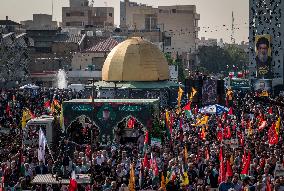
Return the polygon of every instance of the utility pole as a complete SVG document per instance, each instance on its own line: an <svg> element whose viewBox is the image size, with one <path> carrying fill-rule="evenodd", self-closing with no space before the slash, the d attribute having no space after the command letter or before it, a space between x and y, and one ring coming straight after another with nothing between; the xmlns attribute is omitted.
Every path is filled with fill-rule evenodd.
<svg viewBox="0 0 284 191"><path fill-rule="evenodd" d="M234 17L234 13L232 10L232 22L231 35L231 43L234 44L235 44L235 40L234 36L235 32Z"/></svg>

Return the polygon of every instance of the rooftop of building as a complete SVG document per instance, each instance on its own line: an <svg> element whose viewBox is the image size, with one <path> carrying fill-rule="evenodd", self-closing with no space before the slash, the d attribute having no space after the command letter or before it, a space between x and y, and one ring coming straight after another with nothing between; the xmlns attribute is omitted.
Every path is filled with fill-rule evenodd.
<svg viewBox="0 0 284 191"><path fill-rule="evenodd" d="M22 25L14 21L10 20L5 19L7 20L5 20L0 20L0 25L9 26L15 26L16 25L17 26Z"/></svg>
<svg viewBox="0 0 284 191"><path fill-rule="evenodd" d="M108 38L99 42L90 48L84 51L89 52L110 52L115 46L119 44L119 42L113 38L111 37Z"/></svg>
<svg viewBox="0 0 284 191"><path fill-rule="evenodd" d="M59 42L72 43L76 43L81 44L81 43L84 39L86 35L84 34L72 34L64 33L60 33L58 34L57 34L55 42Z"/></svg>

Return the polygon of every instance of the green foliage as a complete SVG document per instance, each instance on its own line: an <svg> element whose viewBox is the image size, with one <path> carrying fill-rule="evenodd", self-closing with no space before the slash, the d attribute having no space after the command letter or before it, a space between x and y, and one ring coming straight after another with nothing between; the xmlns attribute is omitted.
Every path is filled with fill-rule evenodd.
<svg viewBox="0 0 284 191"><path fill-rule="evenodd" d="M164 53L166 59L169 65L173 65L174 62L170 54L168 53Z"/></svg>
<svg viewBox="0 0 284 191"><path fill-rule="evenodd" d="M246 52L242 49L238 47L235 45L228 45L227 47L223 48L221 48L217 46L203 46L199 48L199 52L198 54L200 61L200 66L206 69L208 72L213 73L219 73L222 71L227 72L232 71L234 70L233 66L235 66L240 70L245 69L244 66L248 61L248 56Z"/></svg>
<svg viewBox="0 0 284 191"><path fill-rule="evenodd" d="M182 60L181 60L179 55L177 55L177 59L174 60L171 56L170 54L166 53L164 54L166 59L167 60L169 65L173 65L178 66L178 81L180 82L184 82L185 78L184 70L184 66L182 62Z"/></svg>

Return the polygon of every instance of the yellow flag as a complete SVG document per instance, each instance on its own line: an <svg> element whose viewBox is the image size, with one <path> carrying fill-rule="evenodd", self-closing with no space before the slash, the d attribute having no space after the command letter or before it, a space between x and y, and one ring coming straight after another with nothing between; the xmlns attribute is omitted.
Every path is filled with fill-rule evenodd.
<svg viewBox="0 0 284 191"><path fill-rule="evenodd" d="M169 111L166 111L165 118L167 125L169 125L170 119L169 115Z"/></svg>
<svg viewBox="0 0 284 191"><path fill-rule="evenodd" d="M185 163L187 163L188 155L187 147L185 145L184 148L184 155Z"/></svg>
<svg viewBox="0 0 284 191"><path fill-rule="evenodd" d="M269 95L267 91L262 91L260 95L258 96L263 97L268 97Z"/></svg>
<svg viewBox="0 0 284 191"><path fill-rule="evenodd" d="M52 101L50 108L51 112L54 113L55 111L54 103Z"/></svg>
<svg viewBox="0 0 284 191"><path fill-rule="evenodd" d="M183 174L182 181L181 185L185 185L183 186L189 185L189 180L187 172L184 172Z"/></svg>
<svg viewBox="0 0 284 191"><path fill-rule="evenodd" d="M161 188L165 191L166 191L166 187L164 174L162 172L161 181Z"/></svg>
<svg viewBox="0 0 284 191"><path fill-rule="evenodd" d="M26 125L27 121L31 119L32 117L30 111L27 109L23 109L22 118L21 122L22 126L23 129Z"/></svg>
<svg viewBox="0 0 284 191"><path fill-rule="evenodd" d="M200 119L196 121L198 122L192 126L196 126L207 125L209 117L210 116L204 116Z"/></svg>
<svg viewBox="0 0 284 191"><path fill-rule="evenodd" d="M135 191L135 177L134 168L134 164L131 164L130 173L129 182L129 186L128 184L129 191Z"/></svg>
<svg viewBox="0 0 284 191"><path fill-rule="evenodd" d="M26 117L24 113L24 110L23 113L21 123L23 129L26 125Z"/></svg>
<svg viewBox="0 0 284 191"><path fill-rule="evenodd" d="M278 119L276 123L275 128L277 135L279 135L280 127L281 122L281 118L279 116Z"/></svg>
<svg viewBox="0 0 284 191"><path fill-rule="evenodd" d="M63 109L63 105L61 105L61 109L60 118L60 126L63 130L64 128L64 122Z"/></svg>
<svg viewBox="0 0 284 191"><path fill-rule="evenodd" d="M197 91L193 86L192 88L192 92L191 90L190 99L189 97L190 101L192 101L193 98L197 92Z"/></svg>
<svg viewBox="0 0 284 191"><path fill-rule="evenodd" d="M230 165L233 165L234 164L234 160L233 153L230 158Z"/></svg>
<svg viewBox="0 0 284 191"><path fill-rule="evenodd" d="M182 96L183 92L184 92L181 87L179 87L178 94L178 106L180 109L180 103Z"/></svg>

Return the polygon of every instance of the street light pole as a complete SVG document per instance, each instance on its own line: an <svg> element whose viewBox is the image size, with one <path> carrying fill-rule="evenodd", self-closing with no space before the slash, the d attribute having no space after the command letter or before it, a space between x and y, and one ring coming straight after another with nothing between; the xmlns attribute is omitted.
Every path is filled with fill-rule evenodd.
<svg viewBox="0 0 284 191"><path fill-rule="evenodd" d="M91 135L91 142L90 140L91 148L91 165L90 167L91 173L90 177L91 191L93 190L94 177L93 174L93 136L94 124L95 126L94 121L94 113L95 109L94 102L94 83L95 79L93 77L92 82L92 114L91 116L92 120L91 118L92 122Z"/></svg>

